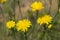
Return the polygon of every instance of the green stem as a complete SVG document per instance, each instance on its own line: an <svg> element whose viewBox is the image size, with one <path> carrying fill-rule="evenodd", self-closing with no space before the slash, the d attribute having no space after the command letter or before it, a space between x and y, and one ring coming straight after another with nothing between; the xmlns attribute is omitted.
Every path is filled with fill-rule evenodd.
<svg viewBox="0 0 60 40"><path fill-rule="evenodd" d="M36 19L37 21L39 11L36 11L35 20L33 25L32 26L32 35L33 33L32 38L32 40L34 39L34 36L33 35L35 35L36 29L36 24L37 26Z"/></svg>
<svg viewBox="0 0 60 40"><path fill-rule="evenodd" d="M58 10L54 17L53 16L53 21L55 18L59 13L60 1L58 3Z"/></svg>
<svg viewBox="0 0 60 40"><path fill-rule="evenodd" d="M20 31L20 40L24 40L24 33Z"/></svg>
<svg viewBox="0 0 60 40"><path fill-rule="evenodd" d="M38 18L39 12L40 11L36 11L36 20Z"/></svg>
<svg viewBox="0 0 60 40"><path fill-rule="evenodd" d="M14 40L18 40L16 38L16 35L14 34L16 34L14 29L12 27L12 31L14 39Z"/></svg>
<svg viewBox="0 0 60 40"><path fill-rule="evenodd" d="M18 0L19 12L20 12L21 20L23 18L21 10L21 4L20 0Z"/></svg>
<svg viewBox="0 0 60 40"><path fill-rule="evenodd" d="M24 33L25 37L25 40L27 40L27 32Z"/></svg>
<svg viewBox="0 0 60 40"><path fill-rule="evenodd" d="M44 29L42 34L40 40L43 40L44 37L46 32L46 25L44 25Z"/></svg>
<svg viewBox="0 0 60 40"><path fill-rule="evenodd" d="M45 31L43 31L43 34L42 32L41 36L39 40L43 40L45 33Z"/></svg>
<svg viewBox="0 0 60 40"><path fill-rule="evenodd" d="M12 0L14 1L13 8L14 17L14 21L16 21L15 18L15 10L16 4L16 0Z"/></svg>
<svg viewBox="0 0 60 40"><path fill-rule="evenodd" d="M17 40L16 37L15 33L13 33L14 35L14 39Z"/></svg>
<svg viewBox="0 0 60 40"><path fill-rule="evenodd" d="M59 11L58 11L53 18L53 21L59 13Z"/></svg>
<svg viewBox="0 0 60 40"><path fill-rule="evenodd" d="M51 11L52 0L50 0L50 4L49 13L51 13L51 12L50 9Z"/></svg>

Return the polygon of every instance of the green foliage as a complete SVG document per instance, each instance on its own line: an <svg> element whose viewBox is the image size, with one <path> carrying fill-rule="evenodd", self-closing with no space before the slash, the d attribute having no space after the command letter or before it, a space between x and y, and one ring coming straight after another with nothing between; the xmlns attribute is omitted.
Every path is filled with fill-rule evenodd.
<svg viewBox="0 0 60 40"><path fill-rule="evenodd" d="M44 11L41 12L41 11L37 12L35 11L35 12L33 12L30 10L27 11L27 17L26 18L28 18L32 22L32 25L27 32L24 33L24 32L21 31L17 32L17 30L11 30L6 28L6 26L5 25L8 20L13 20L17 22L17 20L15 20L17 16L16 16L16 13L15 13L16 9L15 9L17 5L19 7L19 10L18 9L20 15L19 15L19 18L23 19L23 16L22 16L23 13L22 12L24 9L21 11L22 8L22 4L21 3L23 3L23 2L21 2L21 0L12 0L10 1L10 0L8 0L5 4L2 4L3 7L1 7L1 10L0 13L2 13L3 16L3 18L4 19L2 23L0 23L0 35L2 35L0 36L0 40L60 40L60 13L58 12L56 13L56 15L53 16L53 21L52 21L53 27L50 29L45 28L44 25L41 25L41 26L39 24L36 23L36 21L39 16L41 16L46 13L47 14L47 13L50 13L50 11L47 12L46 9L43 9ZM60 7L60 0L58 4L58 7ZM25 1L25 0L22 0ZM20 16L21 16L21 17ZM55 17L54 17L55 16ZM2 37L1 37L2 36Z"/></svg>

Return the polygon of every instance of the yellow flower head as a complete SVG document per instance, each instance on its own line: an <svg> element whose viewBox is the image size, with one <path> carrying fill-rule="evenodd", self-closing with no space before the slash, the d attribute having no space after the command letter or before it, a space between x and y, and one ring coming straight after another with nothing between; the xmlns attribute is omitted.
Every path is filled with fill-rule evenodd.
<svg viewBox="0 0 60 40"><path fill-rule="evenodd" d="M48 24L52 21L52 17L49 15L44 15L44 16L37 19L37 23L41 25L44 24Z"/></svg>
<svg viewBox="0 0 60 40"><path fill-rule="evenodd" d="M18 21L16 25L17 27L16 26L17 31L23 31L23 32L27 31L30 26L31 26L31 22L27 19L23 19L23 20Z"/></svg>
<svg viewBox="0 0 60 40"><path fill-rule="evenodd" d="M9 28L9 29L14 27L15 26L15 22L13 21L9 21L6 23L6 27Z"/></svg>
<svg viewBox="0 0 60 40"><path fill-rule="evenodd" d="M0 3L4 3L8 0L0 0Z"/></svg>
<svg viewBox="0 0 60 40"><path fill-rule="evenodd" d="M42 2L37 2L37 1L31 4L32 11L40 10L44 8Z"/></svg>
<svg viewBox="0 0 60 40"><path fill-rule="evenodd" d="M52 26L52 24L48 25L48 28L51 28Z"/></svg>

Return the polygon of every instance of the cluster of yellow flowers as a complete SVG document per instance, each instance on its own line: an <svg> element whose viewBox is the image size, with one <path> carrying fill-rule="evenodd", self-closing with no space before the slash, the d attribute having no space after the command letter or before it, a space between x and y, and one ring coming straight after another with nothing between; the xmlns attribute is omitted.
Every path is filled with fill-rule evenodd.
<svg viewBox="0 0 60 40"><path fill-rule="evenodd" d="M44 24L48 24L52 21L52 17L49 15L43 15L45 16L40 17L37 19L37 23L41 24L40 25Z"/></svg>
<svg viewBox="0 0 60 40"><path fill-rule="evenodd" d="M32 22L27 19L22 19L24 20L19 20L16 25L16 27L17 31L21 31L20 30L25 32L25 30L26 32L31 25L33 25L30 23ZM47 24L47 26L50 22L51 23L52 19L53 18L49 15L44 15L43 17L39 17L37 20L37 23L41 25L43 24ZM15 26L15 22L13 21L8 21L6 24L7 28L13 28ZM50 24L48 27L49 28L53 27L52 26L52 24Z"/></svg>
<svg viewBox="0 0 60 40"><path fill-rule="evenodd" d="M50 28L52 27L52 24L48 24L52 21L52 17L49 15L45 15L41 17L40 16L37 20L37 23L41 25L44 24L50 25L47 27ZM32 3L31 6L32 11L37 11L43 9L44 7L42 3L43 2L38 2L36 1Z"/></svg>
<svg viewBox="0 0 60 40"><path fill-rule="evenodd" d="M10 28L10 29L15 27L17 29L17 31L23 31L23 32L28 31L28 29L32 24L31 24L31 21L27 19L20 20L15 24L15 22L14 21L9 21L6 23L7 28ZM37 19L37 23L41 25L44 24L48 25L48 28L51 28L52 27L52 24L48 24L51 23L52 20L52 17L50 15L44 15L44 16L40 17ZM31 4L32 11L37 11L37 10L40 10L43 9L44 7L43 7L43 4L41 2L35 2ZM15 26L16 25L16 26Z"/></svg>
<svg viewBox="0 0 60 40"><path fill-rule="evenodd" d="M51 25L48 24L51 23L52 19L53 18L49 15L45 15L41 17L40 16L37 20L37 23L41 25L44 24L50 25L47 27L50 28L51 28Z"/></svg>
<svg viewBox="0 0 60 40"><path fill-rule="evenodd" d="M24 32L27 31L29 27L31 26L31 22L28 19L19 20L17 23L17 24L15 24L15 22L14 21L9 21L6 23L6 27L10 29L16 27L17 31L20 31L21 30L21 31L24 31ZM15 26L16 25L16 26Z"/></svg>
<svg viewBox="0 0 60 40"><path fill-rule="evenodd" d="M0 0L0 3L4 3L8 0Z"/></svg>

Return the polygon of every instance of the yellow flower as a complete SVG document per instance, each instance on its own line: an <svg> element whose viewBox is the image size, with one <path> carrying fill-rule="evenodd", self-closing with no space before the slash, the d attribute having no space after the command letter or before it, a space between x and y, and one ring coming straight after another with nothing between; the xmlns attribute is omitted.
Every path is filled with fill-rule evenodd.
<svg viewBox="0 0 60 40"><path fill-rule="evenodd" d="M42 2L39 2L35 1L35 2L31 4L32 11L40 10L44 8Z"/></svg>
<svg viewBox="0 0 60 40"><path fill-rule="evenodd" d="M47 27L50 28L52 27L52 24L51 24Z"/></svg>
<svg viewBox="0 0 60 40"><path fill-rule="evenodd" d="M15 26L15 22L13 21L9 21L6 23L6 27L9 28L9 29L14 27Z"/></svg>
<svg viewBox="0 0 60 40"><path fill-rule="evenodd" d="M0 0L1 3L5 3L7 0Z"/></svg>
<svg viewBox="0 0 60 40"><path fill-rule="evenodd" d="M18 21L16 25L17 32L18 31L23 31L23 32L27 31L30 26L31 26L31 22L27 19L23 19L23 20Z"/></svg>
<svg viewBox="0 0 60 40"><path fill-rule="evenodd" d="M59 9L59 14L60 12L60 7Z"/></svg>
<svg viewBox="0 0 60 40"><path fill-rule="evenodd" d="M52 17L49 15L44 15L43 17L39 17L37 20L37 23L41 25L44 24L48 24L52 21Z"/></svg>

